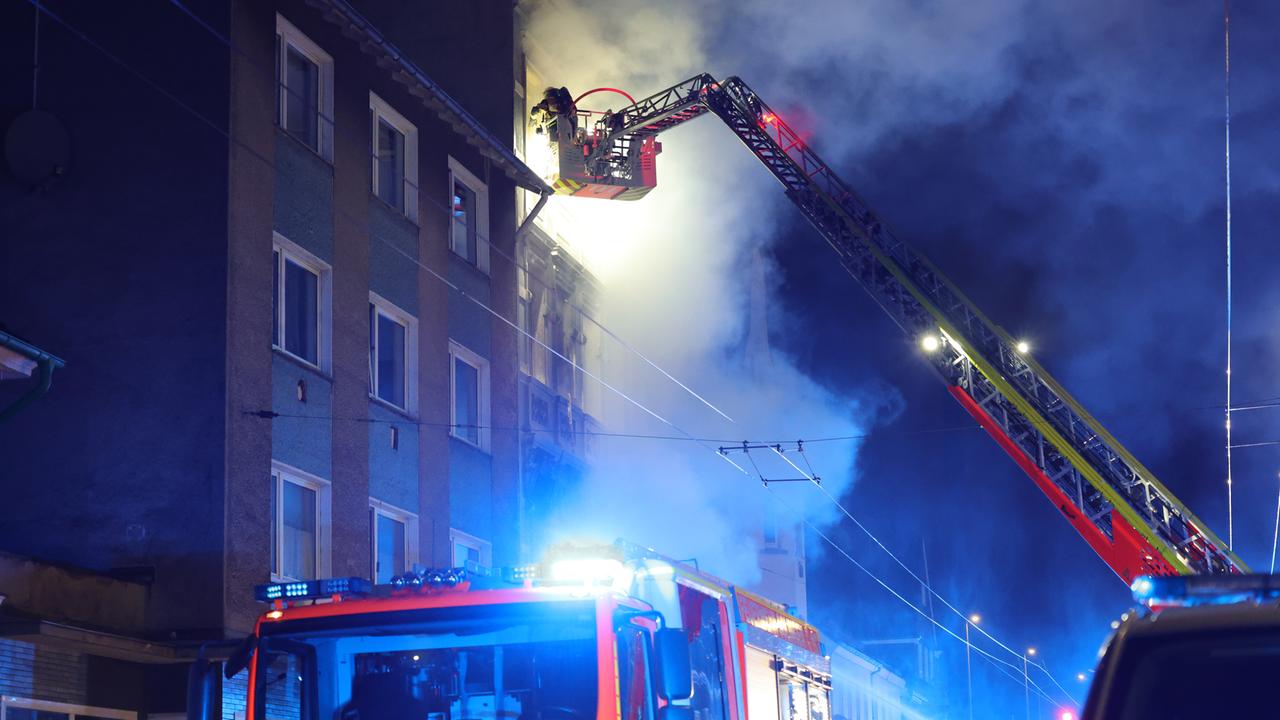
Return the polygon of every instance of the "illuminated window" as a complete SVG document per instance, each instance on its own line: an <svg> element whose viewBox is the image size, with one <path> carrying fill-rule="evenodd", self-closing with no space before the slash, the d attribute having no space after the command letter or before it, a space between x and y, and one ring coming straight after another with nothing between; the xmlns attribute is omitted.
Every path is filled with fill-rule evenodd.
<svg viewBox="0 0 1280 720"><path fill-rule="evenodd" d="M273 346L293 357L319 369L327 369L328 357L327 319L330 293L329 284L329 266L276 232L273 250L274 275L273 284Z"/></svg>
<svg viewBox="0 0 1280 720"><path fill-rule="evenodd" d="M329 482L278 462L273 462L271 475L272 485L271 503L272 523L272 578L278 580L313 579L328 572L329 505Z"/></svg>
<svg viewBox="0 0 1280 720"><path fill-rule="evenodd" d="M489 266L488 221L488 195L486 185L451 156L449 160L451 197L450 230L450 246L453 252L483 272L488 272Z"/></svg>
<svg viewBox="0 0 1280 720"><path fill-rule="evenodd" d="M332 160L333 61L331 57L284 18L277 14L277 58L278 108L277 123L284 130L327 160Z"/></svg>
<svg viewBox="0 0 1280 720"><path fill-rule="evenodd" d="M370 293L370 395L395 407L407 411L413 411L416 406L417 323L415 318L374 293Z"/></svg>
<svg viewBox="0 0 1280 720"><path fill-rule="evenodd" d="M372 131L372 191L374 195L393 208L401 212L411 220L417 221L417 182L418 178L417 157L418 135L416 127L376 95L370 93L370 104Z"/></svg>

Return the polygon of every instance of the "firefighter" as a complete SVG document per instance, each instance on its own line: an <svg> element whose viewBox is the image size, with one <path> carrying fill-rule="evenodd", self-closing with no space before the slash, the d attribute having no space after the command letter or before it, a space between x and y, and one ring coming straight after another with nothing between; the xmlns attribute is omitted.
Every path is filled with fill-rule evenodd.
<svg viewBox="0 0 1280 720"><path fill-rule="evenodd" d="M543 100L532 108L531 115L540 135L545 129L548 134L555 134L556 124L560 117L567 116L572 133L576 134L577 128L577 111L571 95L566 87L555 88L549 87L544 90Z"/></svg>

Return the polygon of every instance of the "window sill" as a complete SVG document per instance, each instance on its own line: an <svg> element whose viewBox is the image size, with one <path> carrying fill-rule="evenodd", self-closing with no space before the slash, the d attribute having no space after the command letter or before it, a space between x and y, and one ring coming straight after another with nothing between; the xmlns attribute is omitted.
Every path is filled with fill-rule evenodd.
<svg viewBox="0 0 1280 720"><path fill-rule="evenodd" d="M277 122L275 126L279 134L284 136L317 157L328 165L333 168L334 162L332 158L327 156L318 149L313 147L302 139L282 126Z"/></svg>
<svg viewBox="0 0 1280 720"><path fill-rule="evenodd" d="M481 269L476 262L471 261L451 247L450 252L453 257L457 259L460 263L483 277L487 280L491 277L489 271Z"/></svg>
<svg viewBox="0 0 1280 720"><path fill-rule="evenodd" d="M456 434L451 430L449 434L450 438L455 440L471 448L488 455L492 455L492 452L490 448L476 443L466 438L460 436Z"/></svg>
<svg viewBox="0 0 1280 720"><path fill-rule="evenodd" d="M299 357L280 347L273 344L272 349L275 354L290 363L313 373L330 382L334 381L332 376L319 366Z"/></svg>
<svg viewBox="0 0 1280 720"><path fill-rule="evenodd" d="M416 422L418 418L416 414L410 410L396 405L375 395L374 393L369 393L369 401L402 417L410 422Z"/></svg>
<svg viewBox="0 0 1280 720"><path fill-rule="evenodd" d="M410 216L406 210L399 208L383 199L375 193L370 192L370 198L379 205L399 218L411 223L415 228L421 228L418 218Z"/></svg>

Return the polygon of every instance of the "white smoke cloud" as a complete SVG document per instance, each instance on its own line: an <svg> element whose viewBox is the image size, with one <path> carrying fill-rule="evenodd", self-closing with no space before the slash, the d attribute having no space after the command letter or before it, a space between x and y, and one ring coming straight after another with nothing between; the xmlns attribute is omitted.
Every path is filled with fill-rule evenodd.
<svg viewBox="0 0 1280 720"><path fill-rule="evenodd" d="M837 397L801 372L781 353L749 355L746 345L752 284L764 282L757 292L772 293L772 273L756 250L771 241L778 212L793 212L774 180L713 116L663 134L658 188L638 203L555 198L546 212L572 211L580 227L578 254L588 258L603 285L603 322L734 419L730 424L628 352L606 340L605 377L683 429L710 442L616 438L597 439L593 465L580 496L567 501L556 524L562 539L588 537L605 541L618 535L680 558L697 557L703 568L744 583L757 579L756 538L763 514L782 497L820 523L832 519L833 509L814 488L798 483L772 485L775 496L761 488L756 469L770 479L799 477L800 473L767 450L728 456L748 473L739 472L715 452L723 441L807 439L861 435L875 416L894 406L897 396ZM578 93L599 86L621 87L639 98L715 67L699 9L682 3L584 4L556 1L535 4L527 22L526 49L545 81ZM857 439L807 445L804 457L789 453L803 470L821 475L826 488L837 495L853 481ZM678 432L613 396L603 412L608 431L679 436ZM626 104L622 99L601 95L583 104L600 109ZM769 320L781 331L787 320L772 306ZM814 252L827 252L815 237ZM786 508L776 508L785 523Z"/></svg>

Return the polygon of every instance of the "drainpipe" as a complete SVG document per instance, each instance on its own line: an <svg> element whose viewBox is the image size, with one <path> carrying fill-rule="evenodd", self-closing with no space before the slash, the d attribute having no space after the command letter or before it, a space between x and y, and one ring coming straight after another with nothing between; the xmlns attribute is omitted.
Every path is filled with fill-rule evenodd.
<svg viewBox="0 0 1280 720"><path fill-rule="evenodd" d="M64 366L65 362L59 358L4 332L0 332L0 345L37 362L39 376L35 385L7 407L0 409L0 423L4 422L31 403L43 396L51 388L53 371Z"/></svg>
<svg viewBox="0 0 1280 720"><path fill-rule="evenodd" d="M551 194L550 192L543 192L532 210L526 217L516 231L516 236L517 240L527 231L549 198Z"/></svg>
<svg viewBox="0 0 1280 720"><path fill-rule="evenodd" d="M517 521L519 540L518 556L523 563L526 559L525 554L526 549L525 544L528 540L525 513L525 482L526 440L524 430L522 426L517 432ZM532 225L533 221L544 206L551 195L550 191L544 191L531 211L516 230L515 237L516 246L515 255L517 267L520 256L519 242ZM520 384L518 379L516 392L520 392ZM517 358L519 351L519 345L517 345Z"/></svg>

